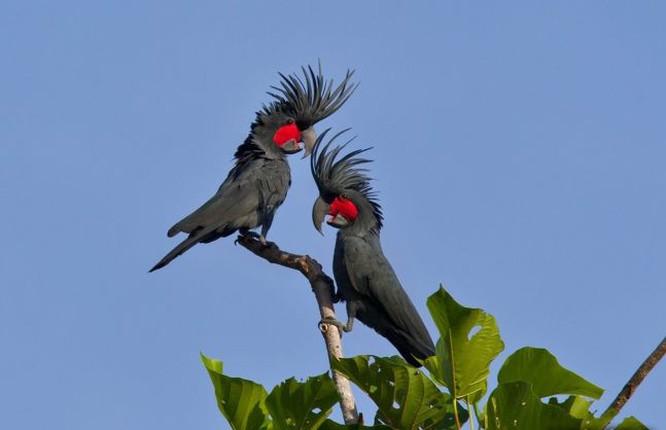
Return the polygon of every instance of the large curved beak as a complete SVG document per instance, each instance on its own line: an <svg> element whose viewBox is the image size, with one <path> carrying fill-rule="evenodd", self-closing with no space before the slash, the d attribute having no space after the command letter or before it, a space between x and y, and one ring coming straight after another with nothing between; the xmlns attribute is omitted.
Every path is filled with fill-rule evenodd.
<svg viewBox="0 0 666 430"><path fill-rule="evenodd" d="M302 150L303 149L297 141L293 139L291 139L282 146L281 149L283 152L289 155L294 154Z"/></svg>
<svg viewBox="0 0 666 430"><path fill-rule="evenodd" d="M313 127L309 127L309 128L301 132L301 137L304 144L304 151L303 158L307 157L311 154L316 142L317 138L316 132Z"/></svg>
<svg viewBox="0 0 666 430"><path fill-rule="evenodd" d="M313 207L312 212L312 220L315 227L319 233L323 235L322 226L324 220L329 210L329 205L320 197L318 197Z"/></svg>
<svg viewBox="0 0 666 430"><path fill-rule="evenodd" d="M349 224L349 222L346 218L339 214L336 215L331 219L327 221L327 225L328 224L333 227L339 229L345 227Z"/></svg>

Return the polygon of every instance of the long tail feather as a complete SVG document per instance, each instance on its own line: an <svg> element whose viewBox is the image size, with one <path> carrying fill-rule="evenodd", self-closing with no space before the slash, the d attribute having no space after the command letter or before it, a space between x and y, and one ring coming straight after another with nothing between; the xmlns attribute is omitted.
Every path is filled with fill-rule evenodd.
<svg viewBox="0 0 666 430"><path fill-rule="evenodd" d="M151 268L149 272L152 272L161 268L167 265L174 259L189 249L193 246L199 242L199 236L191 235L179 244L158 262L155 266Z"/></svg>
<svg viewBox="0 0 666 430"><path fill-rule="evenodd" d="M416 367L421 367L421 364L416 360L425 360L426 358L435 354L435 350L432 346L430 339L425 340L418 339L403 332L398 330L391 330L386 333L386 337L396 348L407 362Z"/></svg>
<svg viewBox="0 0 666 430"><path fill-rule="evenodd" d="M164 267L174 259L188 250L193 246L198 243L216 229L216 226L211 226L192 232L189 236L174 248L153 267L149 271L149 273Z"/></svg>
<svg viewBox="0 0 666 430"><path fill-rule="evenodd" d="M428 357L435 355L435 349L433 343L428 334L424 335L416 332L407 332L387 320L382 320L378 324L374 321L375 324L368 324L389 341L399 352L404 359L410 364L416 367L422 367L418 360L424 360Z"/></svg>

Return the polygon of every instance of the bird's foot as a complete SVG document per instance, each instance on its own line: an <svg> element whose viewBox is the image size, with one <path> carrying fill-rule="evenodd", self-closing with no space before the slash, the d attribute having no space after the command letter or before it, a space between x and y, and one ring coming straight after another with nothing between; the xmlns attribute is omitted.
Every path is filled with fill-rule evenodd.
<svg viewBox="0 0 666 430"><path fill-rule="evenodd" d="M250 230L245 230L247 231L241 231L240 234L246 237L250 237L256 239L260 239L262 236L260 234Z"/></svg>
<svg viewBox="0 0 666 430"><path fill-rule="evenodd" d="M347 325L336 319L331 317L327 317L322 319L318 324L320 331L324 332L328 328L327 325L332 325L337 327L341 337L342 337L343 333L351 331L351 327Z"/></svg>
<svg viewBox="0 0 666 430"><path fill-rule="evenodd" d="M263 246L268 246L268 243L265 238L264 235L254 232L254 231L247 230L245 231L240 231L239 234L241 236L254 239L259 241ZM236 239L235 243L237 244L238 243L238 239Z"/></svg>

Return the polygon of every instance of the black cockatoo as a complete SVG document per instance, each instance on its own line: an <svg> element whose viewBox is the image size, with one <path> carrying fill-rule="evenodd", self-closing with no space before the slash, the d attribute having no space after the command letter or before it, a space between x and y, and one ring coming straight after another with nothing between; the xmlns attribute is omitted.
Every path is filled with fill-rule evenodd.
<svg viewBox="0 0 666 430"><path fill-rule="evenodd" d="M371 148L352 151L341 157L337 157L346 144L329 149L336 138L340 136L344 131L332 137L324 147L321 142L329 130L326 130L317 140L311 160L311 170L320 194L314 205L312 217L316 229L321 233L321 227L325 217L330 216L326 223L338 230L334 252L333 269L337 290L335 299L345 301L348 318L347 323L325 320L321 322L334 324L346 332L351 331L355 317L389 340L410 365L420 366L419 361L435 354L433 342L423 322L382 250L380 239L383 217L381 208L370 185L370 178L366 175L367 170L359 166L371 161L357 156Z"/></svg>
<svg viewBox="0 0 666 430"><path fill-rule="evenodd" d="M316 140L313 125L336 112L348 99L357 86L350 81L354 71L348 71L342 82L335 88L333 82L324 80L320 66L317 74L311 67L302 68L303 76L280 74L281 80L279 87L270 87L275 91L268 93L274 100L257 112L248 137L237 149L235 155L235 164L215 194L199 208L170 228L167 234L171 237L181 232L189 235L153 267L150 272L161 268L198 243L208 243L238 231L242 234L249 234L250 230L261 226L260 240L264 241L272 223L276 210L285 200L291 181L290 169L285 155L298 152L305 147L305 156L309 155Z"/></svg>

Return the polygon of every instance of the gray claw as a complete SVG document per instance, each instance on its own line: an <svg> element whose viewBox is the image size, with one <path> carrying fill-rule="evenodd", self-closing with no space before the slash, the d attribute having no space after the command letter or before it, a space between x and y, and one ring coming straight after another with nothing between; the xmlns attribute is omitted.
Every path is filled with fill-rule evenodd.
<svg viewBox="0 0 666 430"><path fill-rule="evenodd" d="M323 318L319 323L318 325L320 329L320 330L325 331L323 330L322 330L322 326L331 325L335 326L337 327L341 337L342 337L343 333L347 332L345 324L333 318Z"/></svg>

